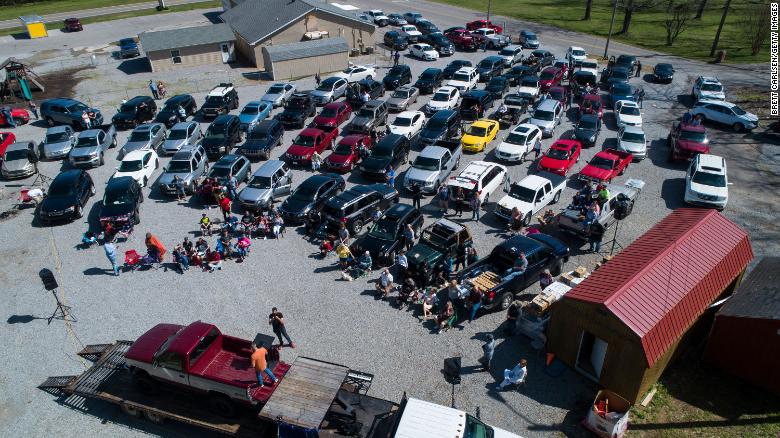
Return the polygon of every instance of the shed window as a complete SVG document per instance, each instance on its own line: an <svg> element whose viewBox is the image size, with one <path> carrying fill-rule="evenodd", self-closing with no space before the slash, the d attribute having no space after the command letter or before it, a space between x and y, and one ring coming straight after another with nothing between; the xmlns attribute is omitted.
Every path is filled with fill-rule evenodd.
<svg viewBox="0 0 780 438"><path fill-rule="evenodd" d="M171 57L173 64L181 64L182 62L180 52L179 50L171 50Z"/></svg>

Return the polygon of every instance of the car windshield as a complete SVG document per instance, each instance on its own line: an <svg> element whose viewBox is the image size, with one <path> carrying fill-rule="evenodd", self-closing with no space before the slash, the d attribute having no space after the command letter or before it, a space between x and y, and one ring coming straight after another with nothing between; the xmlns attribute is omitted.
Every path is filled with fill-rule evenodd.
<svg viewBox="0 0 780 438"><path fill-rule="evenodd" d="M537 38L535 34L533 33L525 33L525 39L531 41L536 40Z"/></svg>
<svg viewBox="0 0 780 438"><path fill-rule="evenodd" d="M421 75L419 79L424 80L432 80L436 78L437 74L437 72L424 71ZM430 47L424 45L423 50L430 50Z"/></svg>
<svg viewBox="0 0 780 438"><path fill-rule="evenodd" d="M241 114L248 115L255 115L259 114L259 107L255 106L247 106L242 109Z"/></svg>
<svg viewBox="0 0 780 438"><path fill-rule="evenodd" d="M182 140L187 138L187 130L185 129L175 129L170 131L167 138L170 140Z"/></svg>
<svg viewBox="0 0 780 438"><path fill-rule="evenodd" d="M133 172L140 171L143 167L142 160L125 160L120 163L118 170L120 172Z"/></svg>
<svg viewBox="0 0 780 438"><path fill-rule="evenodd" d="M381 158L390 158L392 157L393 149L390 147L377 147L373 149L372 150L371 155L372 157Z"/></svg>
<svg viewBox="0 0 780 438"><path fill-rule="evenodd" d="M540 79L545 80L550 80L554 78L555 76L555 72L547 70L546 70L540 74Z"/></svg>
<svg viewBox="0 0 780 438"><path fill-rule="evenodd" d="M190 162L187 160L173 160L169 162L165 172L176 173L189 173L191 169L190 166Z"/></svg>
<svg viewBox="0 0 780 438"><path fill-rule="evenodd" d="M16 150L7 151L4 159L7 161L22 160L26 160L28 156L28 151L25 149L18 149Z"/></svg>
<svg viewBox="0 0 780 438"><path fill-rule="evenodd" d="M581 64L581 68L586 69L598 69L598 64L595 62L582 62Z"/></svg>
<svg viewBox="0 0 780 438"><path fill-rule="evenodd" d="M392 97L395 98L407 98L411 95L411 90L407 89L398 89L393 92Z"/></svg>
<svg viewBox="0 0 780 438"><path fill-rule="evenodd" d="M485 127L479 126L475 126L471 125L465 130L466 134L478 137L485 137L487 134L487 128Z"/></svg>
<svg viewBox="0 0 780 438"><path fill-rule="evenodd" d="M374 116L374 110L370 108L361 108L358 112L358 116L368 118L373 118Z"/></svg>
<svg viewBox="0 0 780 438"><path fill-rule="evenodd" d="M554 113L550 111L542 110L536 110L533 115L533 118L536 119L546 121L550 121L554 120Z"/></svg>
<svg viewBox="0 0 780 438"><path fill-rule="evenodd" d="M220 105L224 102L224 98L220 96L207 96L206 101L207 104L214 105Z"/></svg>
<svg viewBox="0 0 780 438"><path fill-rule="evenodd" d="M321 111L320 115L324 117L336 117L338 113L338 109L334 107L326 107Z"/></svg>
<svg viewBox="0 0 780 438"><path fill-rule="evenodd" d="M432 119L426 124L425 129L428 131L440 131L444 129L445 127L445 123L443 120L439 119Z"/></svg>
<svg viewBox="0 0 780 438"><path fill-rule="evenodd" d="M644 143L645 141L645 137L644 133L640 133L624 132L622 138L623 141L631 143Z"/></svg>
<svg viewBox="0 0 780 438"><path fill-rule="evenodd" d="M136 108L137 107L133 104L124 104L120 106L119 112L126 113L130 113L135 112Z"/></svg>
<svg viewBox="0 0 780 438"><path fill-rule="evenodd" d="M680 139L694 142L703 143L706 141L706 135L704 132L700 132L685 130L680 131Z"/></svg>
<svg viewBox="0 0 780 438"><path fill-rule="evenodd" d="M230 176L230 167L226 166L218 166L220 167L214 166L216 167L212 167L211 171L209 172L209 176L217 178L226 178Z"/></svg>
<svg viewBox="0 0 780 438"><path fill-rule="evenodd" d="M57 143L67 141L69 137L68 133L63 131L63 132L54 133L46 135L45 143Z"/></svg>
<svg viewBox="0 0 780 438"><path fill-rule="evenodd" d="M398 76L402 75L405 70L402 66L397 66L392 68L388 71L388 76Z"/></svg>
<svg viewBox="0 0 780 438"><path fill-rule="evenodd" d="M372 227L369 232L372 237L384 240L390 241L395 239L395 233L397 229L398 218L393 216L389 217L385 216L376 222Z"/></svg>
<svg viewBox="0 0 780 438"><path fill-rule="evenodd" d="M323 91L332 91L337 82L339 82L339 78L328 78L323 81L317 89Z"/></svg>
<svg viewBox="0 0 780 438"><path fill-rule="evenodd" d="M434 101L441 102L445 102L449 101L449 98L450 94L446 92L442 92L440 93L435 93L432 98L431 100Z"/></svg>
<svg viewBox="0 0 780 438"><path fill-rule="evenodd" d="M69 182L65 183L55 181L50 187L47 196L52 197L61 197L70 196L75 193L75 189L74 185Z"/></svg>
<svg viewBox="0 0 780 438"><path fill-rule="evenodd" d="M556 90L549 90L549 93L552 98L556 100L563 100L565 96L563 91L559 89L554 89Z"/></svg>
<svg viewBox="0 0 780 438"><path fill-rule="evenodd" d="M469 82L470 79L468 74L462 73L457 73L453 75L453 81Z"/></svg>
<svg viewBox="0 0 780 438"><path fill-rule="evenodd" d="M296 137L296 138L293 142L294 145L304 146L308 147L312 147L314 146L316 137L303 135L300 135Z"/></svg>
<svg viewBox="0 0 780 438"><path fill-rule="evenodd" d="M546 154L546 156L553 159L562 160L567 160L569 157L569 151L567 150L556 148L551 148Z"/></svg>
<svg viewBox="0 0 780 438"><path fill-rule="evenodd" d="M595 119L583 118L578 122L577 126L579 129L590 130L595 130L597 127L597 123Z"/></svg>
<svg viewBox="0 0 780 438"><path fill-rule="evenodd" d="M499 55L508 56L513 56L515 53L515 49L505 48L499 52Z"/></svg>
<svg viewBox="0 0 780 438"><path fill-rule="evenodd" d="M707 91L719 92L722 91L722 87L720 84L712 83L704 83L701 87L702 90Z"/></svg>
<svg viewBox="0 0 780 438"><path fill-rule="evenodd" d="M525 145L527 140L527 135L513 132L510 132L506 138L504 142L517 145Z"/></svg>
<svg viewBox="0 0 780 438"><path fill-rule="evenodd" d="M150 138L150 131L149 131L143 130L145 131L133 131L130 136L128 141L133 142L141 142L148 141Z"/></svg>
<svg viewBox="0 0 780 438"><path fill-rule="evenodd" d="M67 110L71 113L80 113L88 109L89 108L85 105L81 103L75 103L67 108Z"/></svg>
<svg viewBox="0 0 780 438"><path fill-rule="evenodd" d="M413 163L413 167L418 168L423 170L434 171L439 170L439 159L435 158L426 157L418 156Z"/></svg>
<svg viewBox="0 0 780 438"><path fill-rule="evenodd" d="M746 114L746 111L745 111L736 105L731 108L734 113L735 114L740 116Z"/></svg>
<svg viewBox="0 0 780 438"><path fill-rule="evenodd" d="M528 203L533 202L536 192L529 188L517 184L513 184L510 190L509 194L511 197Z"/></svg>
<svg viewBox="0 0 780 438"><path fill-rule="evenodd" d="M89 147L96 146L97 144L97 138L95 137L79 137L75 145L76 148L83 147Z"/></svg>
<svg viewBox="0 0 780 438"><path fill-rule="evenodd" d="M133 195L130 190L114 188L106 191L103 201L104 206L128 204L134 202Z"/></svg>
<svg viewBox="0 0 780 438"><path fill-rule="evenodd" d="M317 188L309 185L303 184L294 190L291 196L293 198L304 201L309 201L314 199L317 193Z"/></svg>
<svg viewBox="0 0 780 438"><path fill-rule="evenodd" d="M611 76L613 78L619 80L627 80L628 78L628 72L624 70L614 70Z"/></svg>
<svg viewBox="0 0 780 438"><path fill-rule="evenodd" d="M586 54L584 50L573 50L572 53L575 56L585 56Z"/></svg>
<svg viewBox="0 0 780 438"><path fill-rule="evenodd" d="M505 79L503 78L493 78L488 82L488 86L503 86L505 83Z"/></svg>
<svg viewBox="0 0 780 438"><path fill-rule="evenodd" d="M522 87L527 87L536 88L540 85L539 84L537 79L522 79L520 85Z"/></svg>
<svg viewBox="0 0 780 438"><path fill-rule="evenodd" d="M301 98L302 99L291 99L285 104L285 108L292 109L304 108L306 105L306 100Z"/></svg>
<svg viewBox="0 0 780 438"><path fill-rule="evenodd" d="M402 117L399 116L394 120L393 125L395 126L408 127L412 125L412 118Z"/></svg>
<svg viewBox="0 0 780 438"><path fill-rule="evenodd" d="M619 84L621 85L617 85L613 86L612 90L612 94L615 95L628 95L632 94L631 91L632 91L630 86L623 84Z"/></svg>
<svg viewBox="0 0 780 438"><path fill-rule="evenodd" d="M575 81L578 85L582 86L591 85L595 84L596 80L595 76L593 74L587 73L583 73L585 74L576 74L575 77Z"/></svg>
<svg viewBox="0 0 780 438"><path fill-rule="evenodd" d="M492 68L494 63L492 60L482 60L478 65L478 67L483 68Z"/></svg>
<svg viewBox="0 0 780 438"><path fill-rule="evenodd" d="M283 85L275 85L273 86L272 86L268 89L267 94L283 94L285 90Z"/></svg>
<svg viewBox="0 0 780 438"><path fill-rule="evenodd" d="M209 139L224 139L225 135L224 130L220 128L215 128L217 129L209 129L206 134L205 137Z"/></svg>
<svg viewBox="0 0 780 438"><path fill-rule="evenodd" d="M347 144L339 143L334 150L334 154L342 155L346 155L351 154L352 150L352 145Z"/></svg>
<svg viewBox="0 0 780 438"><path fill-rule="evenodd" d="M603 169L611 170L613 167L613 160L607 158L596 156L589 162L591 166Z"/></svg>
<svg viewBox="0 0 780 438"><path fill-rule="evenodd" d="M353 68L347 68L343 70L342 73L348 74L352 74L354 70Z"/></svg>
<svg viewBox="0 0 780 438"><path fill-rule="evenodd" d="M249 183L247 187L258 189L267 189L272 187L271 182L271 178L266 176L254 176Z"/></svg>
<svg viewBox="0 0 780 438"><path fill-rule="evenodd" d="M266 130L255 129L250 132L248 136L248 139L255 140L262 140L269 137L269 132L265 131Z"/></svg>
<svg viewBox="0 0 780 438"><path fill-rule="evenodd" d="M625 115L639 116L640 114L640 109L634 106L627 105L623 105L620 110L620 114Z"/></svg>
<svg viewBox="0 0 780 438"><path fill-rule="evenodd" d="M708 186L719 187L726 187L726 180L724 175L707 172L698 171L693 174L692 178L692 182Z"/></svg>

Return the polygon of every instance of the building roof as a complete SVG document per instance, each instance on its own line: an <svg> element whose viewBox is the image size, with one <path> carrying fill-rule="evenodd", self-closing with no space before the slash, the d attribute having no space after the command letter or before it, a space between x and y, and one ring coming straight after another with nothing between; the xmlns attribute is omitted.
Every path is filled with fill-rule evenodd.
<svg viewBox="0 0 780 438"><path fill-rule="evenodd" d="M212 44L226 42L235 40L235 36L230 26L225 23L220 23L203 26L180 28L168 30L143 32L139 36L140 42L145 52L149 52L195 46L207 44Z"/></svg>
<svg viewBox="0 0 780 438"><path fill-rule="evenodd" d="M714 210L704 209L682 208L674 211L566 295L563 299L584 301L603 305L640 338L648 366L652 366L674 342L678 340L704 311L746 267L753 256L747 234L735 224Z"/></svg>
<svg viewBox="0 0 780 438"><path fill-rule="evenodd" d="M763 319L780 320L780 257L764 257L743 282L735 293L724 305L717 315Z"/></svg>
<svg viewBox="0 0 780 438"><path fill-rule="evenodd" d="M319 11L339 16L344 19L349 20L364 27L373 27L373 25L364 21L344 10L323 1L309 0L244 0L239 4L220 15L220 19L231 26L235 32L242 36L249 44L253 45L269 37L310 12Z"/></svg>
<svg viewBox="0 0 780 438"><path fill-rule="evenodd" d="M349 49L348 43L342 37L329 38L276 45L264 46L264 49L272 62L282 61L334 54L347 52Z"/></svg>

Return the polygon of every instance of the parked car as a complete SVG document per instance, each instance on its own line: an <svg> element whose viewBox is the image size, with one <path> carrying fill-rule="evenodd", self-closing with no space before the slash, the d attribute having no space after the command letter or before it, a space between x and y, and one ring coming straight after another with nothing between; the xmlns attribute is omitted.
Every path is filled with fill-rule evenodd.
<svg viewBox="0 0 780 438"><path fill-rule="evenodd" d="M583 64L581 63L587 59L587 54L585 50L581 47L577 46L570 46L567 50L566 59L570 60L574 67Z"/></svg>
<svg viewBox="0 0 780 438"><path fill-rule="evenodd" d="M213 118L222 115L228 114L232 110L239 108L239 97L232 83L221 83L212 89L207 95L204 103L201 107L200 111L204 118Z"/></svg>
<svg viewBox="0 0 780 438"><path fill-rule="evenodd" d="M82 117L84 111L95 115L90 124L95 126L103 124L103 116L100 110L89 107L81 102L73 99L65 98L48 99L40 104L40 115L46 122L49 127L59 124L70 125L75 131L81 131L87 128L84 124Z"/></svg>
<svg viewBox="0 0 780 438"><path fill-rule="evenodd" d="M407 190L411 190L412 184L417 183L422 193L435 194L441 185L445 183L452 172L459 167L462 152L459 141L447 140L439 140L435 144L425 147L415 159L411 166L406 172L403 185Z"/></svg>
<svg viewBox="0 0 780 438"><path fill-rule="evenodd" d="M585 182L590 181L599 184L606 182L610 182L616 177L623 174L633 160L632 154L612 149L607 149L598 152L580 172L579 179Z"/></svg>
<svg viewBox="0 0 780 438"><path fill-rule="evenodd" d="M482 205L488 204L491 193L503 186L507 186L509 181L507 167L496 163L481 161L471 161L466 167L458 176L450 178L447 185L452 189L456 187L460 187L467 193L474 191L477 193Z"/></svg>
<svg viewBox="0 0 780 438"><path fill-rule="evenodd" d="M637 66L638 62L639 62L636 56L623 54L618 56L614 64L619 67L628 69L630 71Z"/></svg>
<svg viewBox="0 0 780 438"><path fill-rule="evenodd" d="M381 218L374 223L367 234L357 239L350 247L353 254L357 255L368 251L373 261L376 266L390 266L394 264L398 253L408 244L403 234L409 224L418 236L425 220L420 211L407 204L396 203L389 207L384 213Z"/></svg>
<svg viewBox="0 0 780 438"><path fill-rule="evenodd" d="M530 102L534 102L539 96L541 91L540 78L535 75L521 77L518 83L518 88L515 93L518 97L526 99Z"/></svg>
<svg viewBox="0 0 780 438"><path fill-rule="evenodd" d="M301 165L310 163L314 153L322 154L326 149L330 149L334 144L339 132L337 128L326 131L316 128L304 128L293 141L291 146L289 147L284 155L284 159L292 165Z"/></svg>
<svg viewBox="0 0 780 438"><path fill-rule="evenodd" d="M355 111L355 115L345 130L349 132L364 133L369 133L387 123L388 111L387 105L384 101L376 100L371 100L359 109Z"/></svg>
<svg viewBox="0 0 780 438"><path fill-rule="evenodd" d="M116 131L113 125L103 125L92 129L92 128L79 133L75 144L68 155L69 163L72 167L93 166L100 166L104 164L104 156L108 149L116 147L117 143L116 136Z"/></svg>
<svg viewBox="0 0 780 438"><path fill-rule="evenodd" d="M470 31L483 28L487 28L495 30L499 34L503 33L503 29L501 25L495 24L488 20L480 19L466 23L466 29Z"/></svg>
<svg viewBox="0 0 780 438"><path fill-rule="evenodd" d="M439 54L433 47L428 44L424 43L415 43L410 46L410 55L419 59L427 61L433 61L439 59Z"/></svg>
<svg viewBox="0 0 780 438"><path fill-rule="evenodd" d="M499 49L508 45L512 42L508 36L501 35L493 29L487 28L479 28L471 31L472 36L474 37L478 45L487 49Z"/></svg>
<svg viewBox="0 0 780 438"><path fill-rule="evenodd" d="M471 121L476 120L484 116L487 110L493 107L495 101L489 92L482 90L473 90L465 93L462 96L459 112L463 121Z"/></svg>
<svg viewBox="0 0 780 438"><path fill-rule="evenodd" d="M0 172L5 180L26 178L37 173L37 153L34 142L29 141L18 141L7 147L2 157L2 163L0 166Z"/></svg>
<svg viewBox="0 0 780 438"><path fill-rule="evenodd" d="M428 120L419 135L418 140L418 144L423 148L442 140L447 140L455 138L460 149L461 123L460 113L454 109L442 109L434 113Z"/></svg>
<svg viewBox="0 0 780 438"><path fill-rule="evenodd" d="M728 187L727 166L724 158L719 156L707 154L698 154L691 161L686 176L686 182L684 200L687 204L709 207L713 207L719 210L724 210L728 201Z"/></svg>
<svg viewBox="0 0 780 438"><path fill-rule="evenodd" d="M721 101L701 100L695 103L691 111L694 116L699 116L702 122L709 120L713 122L732 127L735 132L750 131L758 127L758 118L755 114L745 111L737 105L729 102Z"/></svg>
<svg viewBox="0 0 780 438"><path fill-rule="evenodd" d="M616 121L618 128L626 126L631 126L642 127L642 116L640 108L636 102L624 100L620 100L615 103L614 110Z"/></svg>
<svg viewBox="0 0 780 438"><path fill-rule="evenodd" d="M55 177L50 184L46 195L37 210L37 218L42 224L47 225L54 221L63 220L74 220L82 217L84 208L87 202L95 193L95 186L93 180L87 172L81 169L71 169L62 172Z"/></svg>
<svg viewBox="0 0 780 438"><path fill-rule="evenodd" d="M250 161L245 157L233 154L228 154L221 157L209 170L207 174L207 178L215 178L220 185L226 185L231 176L236 177L237 185L243 182L248 181L252 173Z"/></svg>
<svg viewBox="0 0 780 438"><path fill-rule="evenodd" d="M626 185L604 184L610 197L602 204L600 214L596 217L596 221L606 229L610 228L617 220L614 215L616 207L621 203L629 215L633 209L635 201L641 191L638 188ZM560 230L566 233L582 239L587 239L590 233L591 225L582 221L582 210L580 206L568 205L557 217L557 223Z"/></svg>
<svg viewBox="0 0 780 438"><path fill-rule="evenodd" d="M130 177L134 179L142 187L146 187L154 172L159 166L159 159L155 150L145 150L134 150L127 153L123 158L111 178Z"/></svg>
<svg viewBox="0 0 780 438"><path fill-rule="evenodd" d="M403 85L411 83L412 77L411 68L405 64L401 64L392 67L383 79L382 83L384 84L386 90L393 90Z"/></svg>
<svg viewBox="0 0 780 438"><path fill-rule="evenodd" d="M510 86L518 86L522 78L528 76L538 76L539 70L536 66L528 65L515 65L508 70L502 75L509 80Z"/></svg>
<svg viewBox="0 0 780 438"><path fill-rule="evenodd" d="M134 128L143 123L153 120L157 111L157 105L153 98L149 96L136 96L121 105L118 112L112 117L112 122L118 129L125 128Z"/></svg>
<svg viewBox="0 0 780 438"><path fill-rule="evenodd" d="M265 94L261 98L262 101L270 102L275 107L283 107L287 102L297 91L297 86L292 83L276 83L271 85Z"/></svg>
<svg viewBox="0 0 780 438"><path fill-rule="evenodd" d="M556 126L560 125L563 113L563 106L558 101L551 99L546 99L541 101L533 112L531 117L528 121L528 123L538 126L543 132L543 137L551 137L553 134Z"/></svg>
<svg viewBox="0 0 780 438"><path fill-rule="evenodd" d="M372 18L375 24L380 27L388 26L390 20L384 13L383 11L379 10L370 10L365 12L365 14Z"/></svg>
<svg viewBox="0 0 780 438"><path fill-rule="evenodd" d="M554 67L548 67L542 71L539 77L540 81L540 87L542 91L547 91L551 87L555 86L560 85L563 79L564 75L562 70Z"/></svg>
<svg viewBox="0 0 780 438"><path fill-rule="evenodd" d="M73 128L67 125L61 125L48 128L43 142L41 146L41 158L49 160L65 158L71 150L76 142L77 135ZM3 153L8 144L13 143L15 136L11 133L0 133L2 136L2 144L0 147L0 154Z"/></svg>
<svg viewBox="0 0 780 438"><path fill-rule="evenodd" d="M565 176L555 173L543 172L527 176L520 181L512 184L507 195L499 200L494 211L495 215L507 221L511 221L514 208L519 210L522 223L526 227L531 224L533 216L551 204L557 203L560 199L562 192L566 187L567 180Z"/></svg>
<svg viewBox="0 0 780 438"><path fill-rule="evenodd" d="M429 117L438 112L444 110L451 110L457 108L460 100L460 93L457 88L450 86L444 86L435 90L430 100L422 107L422 111Z"/></svg>
<svg viewBox="0 0 780 438"><path fill-rule="evenodd" d="M482 59L477 65L477 71L479 75L479 82L487 82L494 77L503 74L503 58L493 55Z"/></svg>
<svg viewBox="0 0 780 438"><path fill-rule="evenodd" d="M550 51L541 49L537 49L532 51L526 61L536 64L540 69L542 69L553 64L555 60L555 57Z"/></svg>
<svg viewBox="0 0 780 438"><path fill-rule="evenodd" d="M667 140L670 150L669 157L669 161L682 160L689 160L698 154L702 153L706 154L710 153L709 140L707 136L705 127L702 125L694 125L687 123L674 122L670 130Z"/></svg>
<svg viewBox="0 0 780 438"><path fill-rule="evenodd" d="M580 70L575 72L572 78L569 82L576 97L579 97L585 94L591 93L596 89L597 81L597 75L590 71Z"/></svg>
<svg viewBox="0 0 780 438"><path fill-rule="evenodd" d="M460 50L467 51L476 51L478 47L477 42L470 32L462 28L460 29L455 29L443 32L444 36L452 42L454 46ZM469 66L471 66L469 62Z"/></svg>
<svg viewBox="0 0 780 438"><path fill-rule="evenodd" d="M451 41L440 32L436 31L438 32L430 33L421 37L421 41L428 44L432 47L437 51L439 55L444 56L452 56L455 52L455 47Z"/></svg>
<svg viewBox="0 0 780 438"><path fill-rule="evenodd" d="M613 106L618 102L622 100L627 101L635 101L635 89L628 84L624 83L614 83L610 88L610 101Z"/></svg>
<svg viewBox="0 0 780 438"><path fill-rule="evenodd" d="M499 51L498 55L503 59L505 67L511 67L515 64L522 61L522 47L515 45L510 45L505 47Z"/></svg>
<svg viewBox="0 0 780 438"><path fill-rule="evenodd" d="M300 129L304 127L308 118L316 115L316 107L312 98L308 94L296 93L289 98L284 105L284 111L274 117L281 122L286 129L298 128Z"/></svg>
<svg viewBox="0 0 780 438"><path fill-rule="evenodd" d="M495 150L495 156L500 160L514 162L524 162L526 158L527 154L531 152L536 144L541 142L542 136L542 130L537 126L527 123L522 123L510 131L505 138Z"/></svg>
<svg viewBox="0 0 780 438"><path fill-rule="evenodd" d="M425 123L425 115L420 111L405 111L396 116L396 118L387 126L390 133L404 136L411 140L413 138L421 131Z"/></svg>
<svg viewBox="0 0 780 438"><path fill-rule="evenodd" d="M364 154L368 154L373 144L371 136L363 134L351 134L342 138L337 145L333 148L333 152L324 160L324 165L333 172L344 173L352 171L357 164L362 160Z"/></svg>
<svg viewBox="0 0 780 438"><path fill-rule="evenodd" d="M67 32L76 32L83 31L83 26L79 18L66 18L63 23L64 30Z"/></svg>
<svg viewBox="0 0 780 438"><path fill-rule="evenodd" d="M585 115L595 115L600 121L603 117L603 106L600 94L584 94L582 98L581 102L579 106L579 116L580 118Z"/></svg>
<svg viewBox="0 0 780 438"><path fill-rule="evenodd" d="M197 145L190 148L181 150L175 153L163 170L163 172L157 181L158 187L162 193L172 196L177 194L177 188L173 178L178 176L187 194L194 194L196 186L199 182L200 178L206 174L208 166L208 158L205 151L201 145Z"/></svg>
<svg viewBox="0 0 780 438"><path fill-rule="evenodd" d="M353 65L348 67L342 71L335 74L335 77L345 78L349 83L361 81L367 79L372 79L376 77L376 72L374 68L370 66L360 65Z"/></svg>
<svg viewBox="0 0 780 438"><path fill-rule="evenodd" d="M319 174L311 176L302 182L299 186L295 188L278 209L283 219L286 223L300 223L304 222L310 212L321 210L325 202L339 193L345 188L345 181L341 176L334 174Z"/></svg>
<svg viewBox="0 0 780 438"><path fill-rule="evenodd" d="M399 26L399 32L401 36L405 37L410 44L418 42L422 34L413 24L408 24Z"/></svg>
<svg viewBox="0 0 780 438"><path fill-rule="evenodd" d="M407 22L406 19L401 14L397 13L390 13L392 14L388 14L389 21L389 25L390 24L394 26L400 26L408 23Z"/></svg>
<svg viewBox="0 0 780 438"><path fill-rule="evenodd" d="M422 72L416 81L414 86L419 89L421 94L429 94L433 92L433 90L441 86L443 79L441 68L429 67Z"/></svg>
<svg viewBox="0 0 780 438"><path fill-rule="evenodd" d="M464 67L472 67L471 61L465 60L453 60L442 70L442 74L444 79L452 79L453 75L459 70Z"/></svg>
<svg viewBox="0 0 780 438"><path fill-rule="evenodd" d="M479 80L479 74L476 68L468 66L470 67L463 67L455 72L450 80L447 81L446 85L458 89L461 94L475 89Z"/></svg>
<svg viewBox="0 0 780 438"><path fill-rule="evenodd" d="M503 98L506 93L509 89L508 81L505 77L501 76L493 76L487 83L485 87L485 91L487 91L492 95L494 99L498 100Z"/></svg>
<svg viewBox="0 0 780 438"><path fill-rule="evenodd" d="M716 77L699 76L694 82L691 93L695 102L702 100L706 100L725 101L725 94L724 89L720 81Z"/></svg>
<svg viewBox="0 0 780 438"><path fill-rule="evenodd" d="M426 19L417 19L414 24L417 28L423 35L423 36L435 33L440 32L440 31L436 25Z"/></svg>
<svg viewBox="0 0 780 438"><path fill-rule="evenodd" d="M240 127L242 131L247 132L263 120L269 117L273 107L269 102L259 101L251 101L246 104L239 114Z"/></svg>
<svg viewBox="0 0 780 438"><path fill-rule="evenodd" d="M370 79L366 79L357 83L357 86L350 87L347 89L346 98L347 103L349 103L353 110L359 109L364 103L363 96L363 92L367 93L369 100L381 98L384 95L385 91L384 85L380 82Z"/></svg>
<svg viewBox="0 0 780 438"><path fill-rule="evenodd" d="M118 55L120 59L132 58L140 56L140 51L137 43L134 38L123 38L118 41L119 51Z"/></svg>
<svg viewBox="0 0 780 438"><path fill-rule="evenodd" d="M581 143L583 147L591 147L596 145L602 126L602 121L596 114L583 114L579 119L574 128L574 138Z"/></svg>
<svg viewBox="0 0 780 438"><path fill-rule="evenodd" d="M580 142L576 140L561 139L554 142L544 154L538 164L539 170L559 175L565 177L569 170L573 168L575 164L579 162L582 146Z"/></svg>
<svg viewBox="0 0 780 438"><path fill-rule="evenodd" d="M476 153L485 151L489 143L495 139L500 129L499 122L487 119L480 119L475 121L469 126L463 130L463 134L461 140L462 147L464 151Z"/></svg>
<svg viewBox="0 0 780 438"><path fill-rule="evenodd" d="M174 154L180 150L190 148L197 144L203 136L203 134L200 128L200 124L194 121L184 122L180 122L175 125L169 130L161 148L161 155L170 155Z"/></svg>
<svg viewBox="0 0 780 438"><path fill-rule="evenodd" d="M246 186L238 193L238 200L244 208L255 211L268 209L277 200L291 193L292 187L293 174L288 164L280 160L269 160L258 169L252 175Z"/></svg>
<svg viewBox="0 0 780 438"><path fill-rule="evenodd" d="M448 255L455 253L462 247L469 247L473 245L473 238L469 228L465 225L443 218L422 230L418 242L407 253L408 265L407 274L417 278L424 277L422 287L429 285L433 282L432 274L434 270L442 269ZM422 269L427 264L427 270Z"/></svg>
<svg viewBox="0 0 780 438"><path fill-rule="evenodd" d="M558 85L556 86L551 86L547 91L549 95L549 98L559 101L562 105L566 105L568 101L570 92L567 86Z"/></svg>
<svg viewBox="0 0 780 438"><path fill-rule="evenodd" d="M11 118L17 126L22 125L29 123L30 119L30 115L28 111L22 108L15 107L11 108L8 108ZM5 111L0 111L0 126L11 126L11 122L7 118Z"/></svg>
<svg viewBox="0 0 780 438"><path fill-rule="evenodd" d="M322 105L332 102L345 95L348 84L347 80L345 78L331 77L323 80L317 88L310 93L315 104Z"/></svg>
<svg viewBox="0 0 780 438"><path fill-rule="evenodd" d="M579 63L579 71L591 73L594 77L598 75L599 70L598 61L593 59L587 58Z"/></svg>
<svg viewBox="0 0 780 438"><path fill-rule="evenodd" d="M228 114L217 117L208 127L201 143L206 151L209 159L214 160L218 159L226 154L229 154L236 145L242 141L242 133L240 127L240 121L238 116Z"/></svg>
<svg viewBox="0 0 780 438"><path fill-rule="evenodd" d="M260 159L268 160L274 147L281 146L284 133L284 128L281 122L275 119L271 119L262 121L248 132L246 140L238 149L237 154L243 155L251 160Z"/></svg>
<svg viewBox="0 0 780 438"><path fill-rule="evenodd" d="M169 129L177 123L186 121L187 117L195 114L198 111L197 104L192 96L188 94L182 94L173 96L166 101L163 108L159 112L153 121L159 123L163 123ZM184 111L184 115L180 114L182 109Z"/></svg>
<svg viewBox="0 0 780 438"><path fill-rule="evenodd" d="M321 129L326 130L338 127L351 117L352 111L351 106L345 102L331 102L324 106L319 115L316 116L313 121L314 126Z"/></svg>
<svg viewBox="0 0 780 438"><path fill-rule="evenodd" d="M396 111L403 111L407 109L409 105L416 102L420 93L419 89L417 87L409 86L402 86L394 91L386 102L389 110Z"/></svg>
<svg viewBox="0 0 780 438"><path fill-rule="evenodd" d="M399 193L392 187L385 184L378 183L366 185L357 185L329 199L324 205L322 210L323 216L323 226L328 234L337 234L340 224L345 224L348 230L354 235L359 234L365 225L373 221L372 213L376 210L383 211L399 201Z"/></svg>
<svg viewBox="0 0 780 438"><path fill-rule="evenodd" d="M385 45L388 49L393 50L401 51L406 50L409 44L408 38L404 35L403 35L398 31L387 31L383 37L383 41Z"/></svg>
<svg viewBox="0 0 780 438"><path fill-rule="evenodd" d="M634 161L642 161L647 155L647 140L644 130L638 126L624 126L619 129L617 139L617 150L631 153Z"/></svg>
<svg viewBox="0 0 780 438"><path fill-rule="evenodd" d="M539 42L537 35L533 32L526 30L522 30L519 35L519 42L523 48L532 49L534 50L539 48L540 43Z"/></svg>
<svg viewBox="0 0 780 438"><path fill-rule="evenodd" d="M630 80L631 76L631 71L626 68L618 67L612 67L611 69L607 69L603 70L601 76L600 81L610 87L614 84L621 83L628 84Z"/></svg>
<svg viewBox="0 0 780 438"><path fill-rule="evenodd" d="M140 205L144 199L141 187L137 181L131 177L112 178L107 182L101 206L98 215L102 229L108 223L131 223L136 225L140 223Z"/></svg>
<svg viewBox="0 0 780 438"><path fill-rule="evenodd" d="M417 22L418 19L422 19L422 14L414 12L407 12L403 14L403 18L409 23L413 24Z"/></svg>
<svg viewBox="0 0 780 438"><path fill-rule="evenodd" d="M360 168L362 174L368 179L384 181L387 177L387 172L388 168L398 168L400 165L408 162L410 147L409 139L405 135L392 134L388 134L373 147L369 156L361 163Z"/></svg>
<svg viewBox="0 0 780 438"><path fill-rule="evenodd" d="M675 71L672 64L666 63L659 63L654 66L652 78L654 82L659 83L672 83Z"/></svg>
<svg viewBox="0 0 780 438"><path fill-rule="evenodd" d="M127 141L118 152L118 159L121 160L130 152L141 150L154 150L155 152L162 146L167 134L167 131L162 123L150 123L137 126L130 134Z"/></svg>

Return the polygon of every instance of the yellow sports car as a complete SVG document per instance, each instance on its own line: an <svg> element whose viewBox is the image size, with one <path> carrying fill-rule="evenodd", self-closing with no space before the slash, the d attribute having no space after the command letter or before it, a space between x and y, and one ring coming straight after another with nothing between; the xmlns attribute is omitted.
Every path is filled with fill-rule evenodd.
<svg viewBox="0 0 780 438"><path fill-rule="evenodd" d="M495 139L499 130L499 122L493 120L483 119L479 119L474 122L465 130L461 139L462 147L464 151L473 152L481 152L485 150L488 144Z"/></svg>

